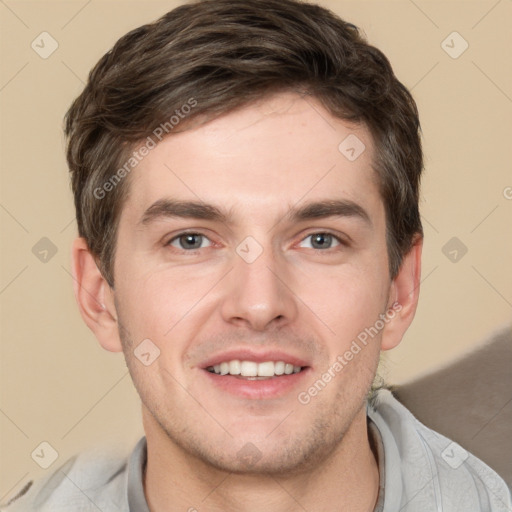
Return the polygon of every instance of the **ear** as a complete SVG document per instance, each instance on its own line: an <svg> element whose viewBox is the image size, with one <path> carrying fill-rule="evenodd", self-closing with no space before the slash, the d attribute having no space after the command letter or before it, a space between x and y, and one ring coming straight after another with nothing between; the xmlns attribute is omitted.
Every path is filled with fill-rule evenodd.
<svg viewBox="0 0 512 512"><path fill-rule="evenodd" d="M404 256L398 273L391 283L388 306L387 316L389 319L384 328L381 340L381 350L388 350L397 346L401 341L403 336L413 320L415 314L419 296L419 292L421 271L421 256L423 241L422 237L418 236L409 252Z"/></svg>
<svg viewBox="0 0 512 512"><path fill-rule="evenodd" d="M81 315L86 324L94 333L102 347L109 351L116 352L123 351L117 323L117 314L114 302L114 292L99 270L94 257L90 251L84 238L79 237L75 239L72 245L72 270L74 282L74 291Z"/></svg>

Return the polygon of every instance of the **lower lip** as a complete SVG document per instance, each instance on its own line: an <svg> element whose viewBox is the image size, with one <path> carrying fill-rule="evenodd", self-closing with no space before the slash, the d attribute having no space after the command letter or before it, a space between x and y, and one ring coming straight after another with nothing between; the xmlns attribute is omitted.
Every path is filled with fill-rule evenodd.
<svg viewBox="0 0 512 512"><path fill-rule="evenodd" d="M240 397L251 399L267 399L278 398L288 393L294 388L298 387L310 370L310 368L306 368L299 372L288 375L276 376L268 379L260 380L250 380L229 375L221 375L213 373L203 369L202 371L211 382L212 384L233 395Z"/></svg>

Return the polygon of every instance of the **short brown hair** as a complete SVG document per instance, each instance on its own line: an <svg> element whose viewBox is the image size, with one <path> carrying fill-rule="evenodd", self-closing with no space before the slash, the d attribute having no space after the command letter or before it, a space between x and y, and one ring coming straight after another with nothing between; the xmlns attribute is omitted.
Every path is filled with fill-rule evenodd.
<svg viewBox="0 0 512 512"><path fill-rule="evenodd" d="M100 60L92 70L85 88L66 114L67 159L71 175L79 235L85 238L109 286L114 286L113 266L118 223L122 207L129 191L128 180L119 180L99 199L97 191L114 176L134 148L170 119L173 113L192 99L196 104L184 120L212 119L272 93L290 90L305 91L320 102L332 115L345 120L366 125L372 135L376 150L373 165L378 177L379 189L385 206L390 276L395 277L403 257L411 248L422 229L418 206L420 176L423 168L423 160L417 107L410 93L395 76L388 60L381 51L367 43L356 26L344 21L325 8L293 0L202 0L178 7L154 22L140 27L123 36Z"/></svg>

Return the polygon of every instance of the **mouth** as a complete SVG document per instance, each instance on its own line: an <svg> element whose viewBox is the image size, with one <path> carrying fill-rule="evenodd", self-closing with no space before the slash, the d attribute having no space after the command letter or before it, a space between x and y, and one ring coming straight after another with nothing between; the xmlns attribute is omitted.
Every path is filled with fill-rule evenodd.
<svg viewBox="0 0 512 512"><path fill-rule="evenodd" d="M208 372L223 376L228 375L241 379L252 380L266 380L285 375L289 375L299 373L307 367L305 367L282 361L270 361L258 362L247 360L243 360L233 359L235 360L225 361L206 368Z"/></svg>
<svg viewBox="0 0 512 512"><path fill-rule="evenodd" d="M205 362L200 368L208 380L208 386L239 397L260 400L278 398L301 390L304 386L303 381L310 372L311 368L306 361L281 352L268 352L260 355L250 351L237 351L216 356Z"/></svg>

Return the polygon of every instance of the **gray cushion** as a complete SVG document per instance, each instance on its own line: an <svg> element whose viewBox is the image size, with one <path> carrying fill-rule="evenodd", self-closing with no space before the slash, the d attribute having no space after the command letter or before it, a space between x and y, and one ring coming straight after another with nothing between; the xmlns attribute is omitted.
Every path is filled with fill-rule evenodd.
<svg viewBox="0 0 512 512"><path fill-rule="evenodd" d="M470 354L442 369L412 382L393 388L394 395L425 425L455 441L482 460L504 478L508 485L512 488L512 329L508 328L496 335L489 341Z"/></svg>

